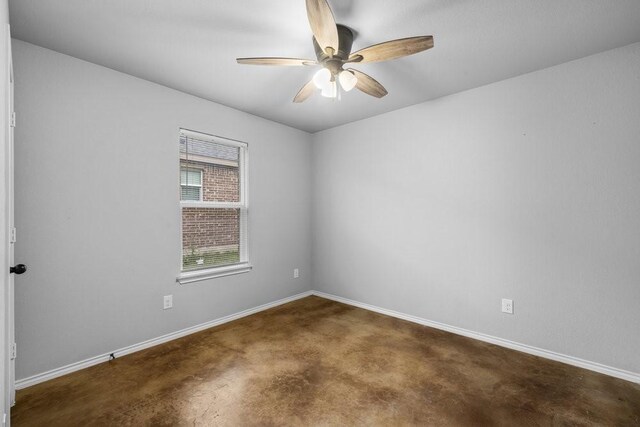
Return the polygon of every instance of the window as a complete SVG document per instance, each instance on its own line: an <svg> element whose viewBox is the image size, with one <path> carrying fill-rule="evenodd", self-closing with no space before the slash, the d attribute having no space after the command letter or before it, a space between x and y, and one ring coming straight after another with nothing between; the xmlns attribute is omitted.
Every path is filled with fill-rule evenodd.
<svg viewBox="0 0 640 427"><path fill-rule="evenodd" d="M181 200L198 201L202 201L202 170L194 169L190 169L186 167L181 167Z"/></svg>
<svg viewBox="0 0 640 427"><path fill-rule="evenodd" d="M248 262L247 243L247 144L236 141L182 129L179 140L181 234L182 238L181 273L177 280L181 283L185 283L249 271L251 267Z"/></svg>

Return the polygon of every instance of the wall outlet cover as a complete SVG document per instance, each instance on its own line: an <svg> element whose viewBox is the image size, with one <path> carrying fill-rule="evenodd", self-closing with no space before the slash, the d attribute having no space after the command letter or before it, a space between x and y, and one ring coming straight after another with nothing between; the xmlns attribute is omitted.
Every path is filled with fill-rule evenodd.
<svg viewBox="0 0 640 427"><path fill-rule="evenodd" d="M513 314L513 300L503 298L502 301L502 307L501 311L504 313Z"/></svg>
<svg viewBox="0 0 640 427"><path fill-rule="evenodd" d="M166 295L163 300L164 306L163 304L163 309L168 309L172 308L172 295Z"/></svg>

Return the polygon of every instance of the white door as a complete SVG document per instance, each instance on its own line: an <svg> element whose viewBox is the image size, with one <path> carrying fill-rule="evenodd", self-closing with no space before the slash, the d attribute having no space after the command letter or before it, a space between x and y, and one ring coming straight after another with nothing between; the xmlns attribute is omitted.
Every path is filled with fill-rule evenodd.
<svg viewBox="0 0 640 427"><path fill-rule="evenodd" d="M5 328L4 335L4 348L6 352L2 355L6 363L4 374L4 401L5 412L9 412L8 408L15 403L15 364L16 350L14 334L14 278L16 274L22 274L27 267L14 265L14 249L16 238L16 231L14 225L14 135L15 117L13 101L13 73L11 49L11 41L9 28L7 25L6 34L6 49L7 61L6 78L2 83L5 87L6 98L5 111L5 119L6 127L4 152L5 204L5 214L6 240L4 241L7 265L11 268L6 270L6 275L3 279L6 285L4 291L5 313L4 324Z"/></svg>
<svg viewBox="0 0 640 427"><path fill-rule="evenodd" d="M13 266L15 260L13 255L17 236L15 227L13 203L13 133L16 123L16 115L13 108L13 63L11 53L11 32L7 26L7 32L9 63L9 86L8 90L9 106L7 110L9 113L9 137L8 141L9 147L9 154L8 159L9 165L7 185L8 213L7 217L9 224L9 265ZM15 274L9 273L9 297L7 300L7 311L8 317L7 321L9 341L9 396L12 407L16 402L16 390L15 386L16 368L16 346L13 310L13 290ZM22 269L18 267L14 267L16 269L15 273L21 274Z"/></svg>

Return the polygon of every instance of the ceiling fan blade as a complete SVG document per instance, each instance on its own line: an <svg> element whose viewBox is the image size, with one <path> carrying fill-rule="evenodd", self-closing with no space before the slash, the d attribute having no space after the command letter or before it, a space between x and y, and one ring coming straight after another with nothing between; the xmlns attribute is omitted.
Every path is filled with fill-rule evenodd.
<svg viewBox="0 0 640 427"><path fill-rule="evenodd" d="M307 99L313 94L316 89L316 87L313 81L314 80L311 80L303 86L300 90L296 95L293 100L294 103L299 103L303 102Z"/></svg>
<svg viewBox="0 0 640 427"><path fill-rule="evenodd" d="M304 66L315 65L318 63L314 60L293 58L269 57L259 57L255 58L237 58L237 62L240 64L260 65L283 66Z"/></svg>
<svg viewBox="0 0 640 427"><path fill-rule="evenodd" d="M377 81L363 72L350 68L349 67L348 71L352 72L357 78L356 88L363 92L367 94L378 98L382 98L388 94L387 90Z"/></svg>
<svg viewBox="0 0 640 427"><path fill-rule="evenodd" d="M306 0L307 14L311 29L316 40L325 53L331 56L333 53L337 52L339 45L339 38L336 23L331 8L326 0Z"/></svg>
<svg viewBox="0 0 640 427"><path fill-rule="evenodd" d="M374 62L394 59L410 55L432 48L434 45L433 36L419 36L394 40L381 43L367 47L351 54L349 60L356 61L360 55L362 60L356 62Z"/></svg>

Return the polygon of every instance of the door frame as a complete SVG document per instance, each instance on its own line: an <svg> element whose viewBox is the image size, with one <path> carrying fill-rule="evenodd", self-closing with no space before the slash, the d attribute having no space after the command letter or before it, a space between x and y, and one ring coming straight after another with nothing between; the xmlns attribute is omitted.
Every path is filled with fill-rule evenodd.
<svg viewBox="0 0 640 427"><path fill-rule="evenodd" d="M7 112L6 116L9 123L7 127L7 158L6 187L8 231L7 237L9 241L6 243L8 250L8 258L9 266L15 266L15 240L16 236L14 204L14 137L15 121L14 98L14 83L10 26L8 24L6 33L7 41ZM15 274L9 274L6 305L7 311L7 340L9 356L8 367L8 379L9 403L11 407L15 404L15 362L16 354L15 331L14 296Z"/></svg>
<svg viewBox="0 0 640 427"><path fill-rule="evenodd" d="M10 408L15 402L14 359L11 355L14 344L14 319L13 276L9 271L14 262L12 240L13 216L13 129L12 125L13 109L13 75L10 28L6 23L6 29L2 31L1 38L0 81L0 90L2 102L0 109L0 255L0 314L0 384L2 391L2 400L0 404L0 422L4 425L10 425Z"/></svg>

